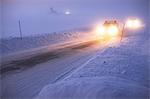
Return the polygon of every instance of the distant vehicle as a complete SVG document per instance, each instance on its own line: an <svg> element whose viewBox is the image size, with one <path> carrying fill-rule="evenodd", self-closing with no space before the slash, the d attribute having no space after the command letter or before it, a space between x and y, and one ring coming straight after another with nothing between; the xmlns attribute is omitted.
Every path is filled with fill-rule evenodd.
<svg viewBox="0 0 150 99"><path fill-rule="evenodd" d="M100 25L97 25L96 30L95 28L96 37L98 37L98 38L106 40L111 38L118 37L116 38L120 37L120 42L123 38L124 37L128 35L129 34L133 34L130 32L131 33L126 33L129 31L133 31L141 29L143 26L144 28L144 25L141 21L140 19L136 18L129 18L125 21L119 22L115 20L108 20L104 21L104 23ZM126 30L128 31L125 31Z"/></svg>
<svg viewBox="0 0 150 99"><path fill-rule="evenodd" d="M121 32L120 30L122 29L119 28L119 24L116 20L113 20L109 21L105 21L103 25L102 26L98 28L98 31L100 38L110 38L118 36L120 36Z"/></svg>

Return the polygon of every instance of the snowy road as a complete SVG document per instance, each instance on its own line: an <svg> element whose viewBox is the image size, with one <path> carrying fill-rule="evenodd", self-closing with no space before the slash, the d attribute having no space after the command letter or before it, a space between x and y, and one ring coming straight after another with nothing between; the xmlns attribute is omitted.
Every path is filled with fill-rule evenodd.
<svg viewBox="0 0 150 99"><path fill-rule="evenodd" d="M100 46L100 44L92 41L92 42L81 43L76 45L72 45L62 49L57 50L47 53L42 54L35 57L36 56L23 60L19 60L19 62L16 62L10 65L11 64L7 64L8 66L8 68L4 68L3 72L2 73L2 94L4 98L30 98L36 96L44 86L50 83L54 83L62 79L82 65L88 61L94 56L96 52L101 50L101 49L105 47ZM14 69L10 68L10 66L13 67L17 68L19 69ZM23 68L26 67L28 68Z"/></svg>

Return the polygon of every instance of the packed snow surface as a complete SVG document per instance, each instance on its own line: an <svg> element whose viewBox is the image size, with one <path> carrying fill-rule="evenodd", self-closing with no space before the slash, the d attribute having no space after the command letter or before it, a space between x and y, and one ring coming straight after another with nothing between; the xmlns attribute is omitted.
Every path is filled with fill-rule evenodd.
<svg viewBox="0 0 150 99"><path fill-rule="evenodd" d="M109 47L105 51L101 53L97 53L97 54L96 58L95 58L83 67L74 72L63 80L54 84L50 84L43 88L37 97L37 99L50 99L48 98L57 99L149 99L149 69L149 53L148 49L149 45L149 40L141 33L130 36L129 36L123 39L119 44L115 46L113 45L109 45Z"/></svg>
<svg viewBox="0 0 150 99"><path fill-rule="evenodd" d="M64 81L57 83L54 85L50 85L44 88L37 99L50 99L48 98L57 99L148 99L147 94L148 96L148 89L147 89L143 87L139 86L133 82L128 80L123 79L114 77L84 77L82 78L74 78L70 81Z"/></svg>

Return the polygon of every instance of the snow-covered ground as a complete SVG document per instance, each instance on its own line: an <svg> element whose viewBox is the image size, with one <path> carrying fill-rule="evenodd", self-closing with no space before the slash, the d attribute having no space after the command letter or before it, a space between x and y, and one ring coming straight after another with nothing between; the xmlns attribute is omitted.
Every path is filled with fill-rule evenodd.
<svg viewBox="0 0 150 99"><path fill-rule="evenodd" d="M135 34L131 36L129 36L123 39L123 41L116 46L112 45L110 45L108 49L107 49L103 52L99 51L96 56L96 57L89 61L86 65L79 69L74 72L70 75L64 79L53 84L50 84L44 87L41 91L37 97L37 99L50 99L48 98L55 99L148 99L150 98L149 91L150 87L149 82L150 84L149 70L150 72L149 63L149 37L146 37L144 33L138 33L140 34Z"/></svg>
<svg viewBox="0 0 150 99"><path fill-rule="evenodd" d="M0 75L1 76L0 83L1 86L0 95L1 96L5 98L10 98L10 97L14 98L14 99L19 97L24 98L30 98L38 94L41 89L50 82L52 82L60 76L73 69L75 69L88 59L94 51L92 52L88 50L90 52L86 53L81 51L77 51L70 48L69 52L68 49L63 49L66 51L56 50L54 49L63 48L66 46L72 46L76 44L74 47L78 46L80 45L76 45L83 42L81 41L85 38L91 37L91 35L89 31L91 29L87 28L77 28L79 29L74 29L70 31L64 31L57 33L52 33L34 36L19 38L12 38L2 39L0 43L0 49L2 57L0 57L2 61L0 61L1 65L0 64L1 69L1 73L2 75L2 68L14 68L18 65L20 69L15 71L15 72L8 74L5 75L7 76ZM31 61L26 61L25 63L26 65L21 64L19 65L15 64L15 65L11 64L11 62L18 60L30 59L31 60L30 58L35 56L38 57L38 55L43 53L45 55L44 53L50 52L53 51L52 59L48 58L52 56L49 53L47 58L46 61L36 64L29 65ZM28 70L23 70L22 67L29 67ZM36 60L38 61L45 60L45 56L44 58L38 59ZM12 66L6 65L5 67L5 64L9 64L9 62ZM76 55L72 55L72 53L76 53ZM61 52L61 54L57 53ZM33 59L32 62L34 62ZM53 60L54 57L54 62Z"/></svg>
<svg viewBox="0 0 150 99"><path fill-rule="evenodd" d="M79 98L84 99L90 98L115 99L126 98L130 99L139 98L147 99L148 97L149 82L148 65L149 56L148 49L148 33L146 32L146 37L140 36L144 34L142 34L129 36L116 46L110 44L110 47L104 49L104 52L100 50L95 56L91 58L92 54L96 52L94 48L88 47L95 51L91 51L83 49L72 51L70 56L70 52L67 58L62 55L53 60L48 60L49 58L46 57L47 60L41 63L29 65L27 64L35 63L31 59L30 62L25 61L23 65L25 67L30 67L26 70L22 70L22 64L15 67L20 67L18 71L9 74L2 78L0 83L2 91L2 96L11 98L15 97L26 97L30 98L36 95L40 92L37 98L49 98L61 98ZM0 61L4 63L7 62L3 60L10 58L15 60L18 52L23 57L32 55L37 52L38 49L45 48L43 52L48 50L47 47L53 48L50 45L68 42L75 40L82 39L82 37L87 37L88 33L84 31L81 33L82 29L77 30L82 27L94 27L102 21L109 19L124 21L130 17L136 17L140 19L145 23L149 20L148 11L148 4L149 0L0 0L1 7L0 26L0 54L2 59ZM63 80L58 80L58 82L54 84L51 84L50 83L64 74L70 70L79 68ZM19 38L20 34L18 21L22 22L21 23L21 28L23 36L22 40ZM35 58L34 60L39 61L43 60L43 56L42 58ZM50 84L46 86L43 90L41 90L46 84ZM76 52L80 52L78 56L76 56ZM69 30L75 28L77 29L71 31ZM66 14L67 11L71 14ZM89 53L82 53L86 51ZM12 64L10 62L10 69ZM25 60L19 60L20 62ZM18 62L10 60L13 62ZM83 65L84 61L86 63ZM67 30L69 31L62 31Z"/></svg>
<svg viewBox="0 0 150 99"><path fill-rule="evenodd" d="M30 99L37 95L43 87L51 82L52 83L53 83L63 78L67 75L71 73L71 72L79 67L89 59L91 58L99 46L97 46L97 42L95 43L92 39L92 43L86 40L89 34L88 32L83 33L81 32L79 33L71 32L67 39L66 37L67 44L65 41L65 43L59 39L54 39L54 41L61 41L62 44L56 44L56 42L47 46L35 48L35 49L30 48L29 50L25 51L20 51L22 52L12 54L5 57L2 57L1 72L1 76L0 83L2 88L1 89L0 96L2 96L2 98L11 99L20 99L25 98ZM59 38L64 38L59 35L58 34ZM71 44L69 41L71 38ZM26 46L28 45L27 43Z"/></svg>
<svg viewBox="0 0 150 99"><path fill-rule="evenodd" d="M22 37L24 38L22 39L18 37L9 38L5 39L1 39L0 46L0 54L2 55L6 55L14 53L19 52L26 50L33 49L33 48L37 48L50 45L60 43L67 42L71 40L72 41L74 39L79 39L81 37L87 37L89 34L89 32L86 32L90 30L89 28L82 28L80 29L75 29L68 31L64 31L56 33L57 32L44 34L39 35L35 35L26 37Z"/></svg>

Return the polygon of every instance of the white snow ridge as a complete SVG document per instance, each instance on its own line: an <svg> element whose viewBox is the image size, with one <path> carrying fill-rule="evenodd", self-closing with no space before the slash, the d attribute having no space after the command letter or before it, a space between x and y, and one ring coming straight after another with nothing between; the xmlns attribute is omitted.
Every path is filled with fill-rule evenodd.
<svg viewBox="0 0 150 99"><path fill-rule="evenodd" d="M120 78L108 77L94 77L92 78L86 77L81 79L79 78L72 79L71 81L64 81L57 83L53 85L48 85L50 86L45 87L39 95L37 99L50 99L48 98L55 99L148 99L148 97L145 97L148 95L147 90L145 87L141 87L137 85L132 82Z"/></svg>

